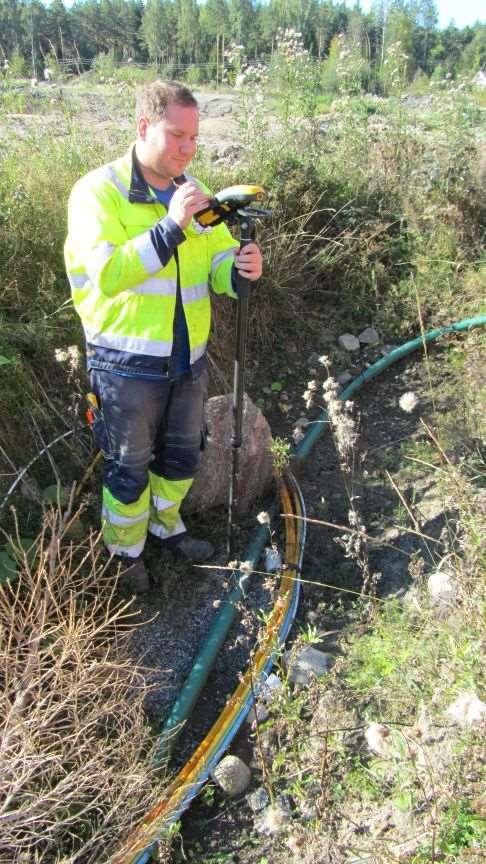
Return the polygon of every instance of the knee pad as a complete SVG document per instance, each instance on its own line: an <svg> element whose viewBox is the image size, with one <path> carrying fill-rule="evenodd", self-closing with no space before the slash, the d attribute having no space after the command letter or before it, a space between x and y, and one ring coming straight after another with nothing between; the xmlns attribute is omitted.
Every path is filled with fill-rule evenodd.
<svg viewBox="0 0 486 864"><path fill-rule="evenodd" d="M169 480L178 480L189 479L193 477L197 471L199 465L200 451L200 444L196 447L165 447L163 451L156 457L150 467L154 473L164 477Z"/></svg>

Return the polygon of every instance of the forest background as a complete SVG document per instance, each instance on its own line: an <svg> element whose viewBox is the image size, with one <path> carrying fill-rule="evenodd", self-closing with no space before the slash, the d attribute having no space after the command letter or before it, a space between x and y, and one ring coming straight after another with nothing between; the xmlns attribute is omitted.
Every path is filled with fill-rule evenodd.
<svg viewBox="0 0 486 864"><path fill-rule="evenodd" d="M437 7L433 0L376 0L368 12L323 0L210 0L200 4L194 0L77 0L69 8L60 0L45 4L37 0L0 0L0 64L5 74L42 76L46 66L52 78L62 73L87 71L100 58L139 64L156 64L164 76L182 75L192 86L210 81L235 81L241 70L267 61L277 47L279 32L291 27L301 34L304 49L322 65L325 89L335 93L339 88L337 69L345 51L349 77L352 66L353 89L387 94L390 88L386 73L386 60L392 46L399 45L401 50L400 84L431 76L436 79L480 70L486 66L486 25L481 22L460 29L452 23L444 29L439 29Z"/></svg>

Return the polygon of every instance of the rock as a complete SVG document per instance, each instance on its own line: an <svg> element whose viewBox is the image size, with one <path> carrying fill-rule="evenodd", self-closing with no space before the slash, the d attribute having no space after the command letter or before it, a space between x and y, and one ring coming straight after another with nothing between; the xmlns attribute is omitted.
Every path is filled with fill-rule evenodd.
<svg viewBox="0 0 486 864"><path fill-rule="evenodd" d="M434 605L449 609L453 607L457 592L455 580L451 572L447 568L441 569L440 568L430 574L427 580L427 589L430 597Z"/></svg>
<svg viewBox="0 0 486 864"><path fill-rule="evenodd" d="M455 721L460 727L465 728L477 725L486 720L486 704L480 700L474 692L464 692L448 708L445 713Z"/></svg>
<svg viewBox="0 0 486 864"><path fill-rule="evenodd" d="M269 803L269 797L267 791L262 787L260 787L251 793L245 798L251 810L255 813L261 812Z"/></svg>
<svg viewBox="0 0 486 864"><path fill-rule="evenodd" d="M344 371L337 376L337 380L340 385L342 386L346 386L353 378L352 374L347 370Z"/></svg>
<svg viewBox="0 0 486 864"><path fill-rule="evenodd" d="M232 461L231 444L232 418L232 395L214 397L208 400L206 408L206 419L209 431L206 447L201 456L200 468L183 506L183 512L195 512L226 504L228 500ZM270 483L272 474L272 456L270 450L272 439L270 428L260 409L245 395L244 401L242 446L240 450L240 481L239 508L241 513L247 511L256 499L261 496Z"/></svg>
<svg viewBox="0 0 486 864"><path fill-rule="evenodd" d="M236 144L227 143L218 148L218 159L231 161L235 161L239 159L243 154L245 149L242 145Z"/></svg>
<svg viewBox="0 0 486 864"><path fill-rule="evenodd" d="M219 117L233 113L234 107L234 100L230 98L215 96L217 97L210 98L204 106L202 106L202 113L211 117Z"/></svg>
<svg viewBox="0 0 486 864"><path fill-rule="evenodd" d="M433 521L444 514L446 507L445 503L442 497L435 494L435 490L433 489L428 492L427 491L417 505L420 512L421 519L421 523L424 524L429 521Z"/></svg>
<svg viewBox="0 0 486 864"><path fill-rule="evenodd" d="M296 653L292 651L285 652L284 659L288 672L288 679L290 683L295 684L305 685L309 684L314 677L319 677L328 673L334 661L332 655L321 651L310 646L306 645Z"/></svg>
<svg viewBox="0 0 486 864"><path fill-rule="evenodd" d="M338 339L338 344L345 350L349 352L353 352L360 349L360 343L358 339L354 335L347 333L340 335Z"/></svg>
<svg viewBox="0 0 486 864"><path fill-rule="evenodd" d="M379 335L375 328L371 327L367 327L358 335L358 339L361 344L368 345L376 345L379 343L380 339Z"/></svg>
<svg viewBox="0 0 486 864"><path fill-rule="evenodd" d="M229 797L234 797L243 793L249 786L251 779L251 773L249 768L239 757L232 755L226 755L219 763L215 769L211 773L212 778Z"/></svg>
<svg viewBox="0 0 486 864"><path fill-rule="evenodd" d="M262 814L259 820L256 822L255 827L258 833L268 835L275 835L280 833L286 826L290 819L290 813L281 803L275 803L274 805L270 805Z"/></svg>
<svg viewBox="0 0 486 864"><path fill-rule="evenodd" d="M274 673L270 673L258 688L258 696L264 701L266 705L270 705L274 700L278 693L282 688L282 683L279 677Z"/></svg>
<svg viewBox="0 0 486 864"><path fill-rule="evenodd" d="M264 723L269 717L269 712L267 708L263 703L257 703L251 707L248 713L246 718L246 722L253 728L258 724Z"/></svg>

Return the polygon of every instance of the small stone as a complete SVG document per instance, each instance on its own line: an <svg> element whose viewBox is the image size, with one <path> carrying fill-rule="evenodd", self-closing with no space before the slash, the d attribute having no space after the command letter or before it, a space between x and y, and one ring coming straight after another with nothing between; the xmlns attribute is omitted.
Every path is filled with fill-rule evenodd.
<svg viewBox="0 0 486 864"><path fill-rule="evenodd" d="M234 797L243 793L249 786L251 779L251 773L249 768L239 757L232 755L228 755L222 759L211 774L212 778L229 797Z"/></svg>
<svg viewBox="0 0 486 864"><path fill-rule="evenodd" d="M284 660L288 669L288 678L290 683L295 684L306 685L310 683L314 677L320 677L328 673L334 661L332 655L321 651L310 646L306 645L296 653L289 651L284 654Z"/></svg>
<svg viewBox="0 0 486 864"><path fill-rule="evenodd" d="M270 705L273 701L278 693L282 688L282 683L279 677L274 673L270 673L268 676L258 689L258 695L262 698L266 705Z"/></svg>
<svg viewBox="0 0 486 864"><path fill-rule="evenodd" d="M346 333L341 335L338 339L338 343L343 349L347 351L352 352L356 351L360 349L360 343L358 339L352 334Z"/></svg>
<svg viewBox="0 0 486 864"><path fill-rule="evenodd" d="M261 812L269 803L269 797L267 791L262 787L260 787L251 793L245 798L251 810L255 813Z"/></svg>
<svg viewBox="0 0 486 864"><path fill-rule="evenodd" d="M253 728L258 724L264 723L269 717L269 712L265 705L261 703L257 703L251 707L248 713L246 718L246 722Z"/></svg>
<svg viewBox="0 0 486 864"><path fill-rule="evenodd" d="M358 335L359 343L367 345L375 345L379 343L380 339L379 335L375 328L371 327L367 327Z"/></svg>
<svg viewBox="0 0 486 864"><path fill-rule="evenodd" d="M439 569L430 574L427 581L427 589L432 602L436 605L448 607L452 607L456 594L455 581L449 570L445 569Z"/></svg>
<svg viewBox="0 0 486 864"><path fill-rule="evenodd" d="M343 386L347 385L353 378L353 377L349 371L345 370L345 371L341 373L337 376L337 380L340 385Z"/></svg>
<svg viewBox="0 0 486 864"><path fill-rule="evenodd" d="M280 804L276 803L267 807L256 824L255 827L258 833L268 835L275 835L280 833L286 826L290 819L290 813Z"/></svg>

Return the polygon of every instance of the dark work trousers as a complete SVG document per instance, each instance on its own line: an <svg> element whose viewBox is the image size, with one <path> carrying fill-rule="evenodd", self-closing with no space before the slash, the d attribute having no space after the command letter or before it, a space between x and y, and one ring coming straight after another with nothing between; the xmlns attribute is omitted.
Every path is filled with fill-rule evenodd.
<svg viewBox="0 0 486 864"><path fill-rule="evenodd" d="M97 443L104 455L102 524L104 541L111 552L136 558L142 553L148 530L170 547L178 543L186 530L180 516L180 506L194 479L204 439L204 404L206 396L208 374L206 370L196 379L189 373L174 380L146 380L93 369L90 373L91 389L98 399L99 408L93 428Z"/></svg>

